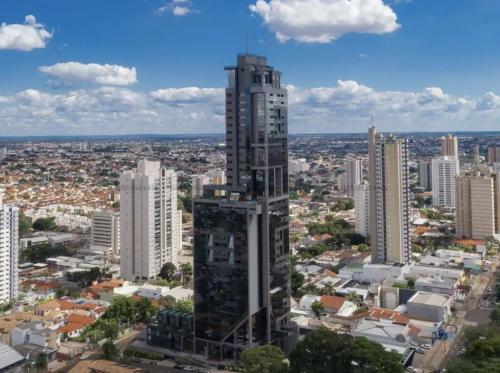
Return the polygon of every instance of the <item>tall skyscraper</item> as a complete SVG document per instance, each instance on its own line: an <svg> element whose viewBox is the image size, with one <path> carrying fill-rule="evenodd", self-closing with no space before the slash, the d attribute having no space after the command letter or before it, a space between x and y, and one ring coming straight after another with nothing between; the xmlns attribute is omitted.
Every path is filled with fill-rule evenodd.
<svg viewBox="0 0 500 373"><path fill-rule="evenodd" d="M407 139L398 139L391 135L387 136L377 133L373 126L368 132L369 148L369 174L370 196L370 237L373 263L381 263L408 262L410 258L409 216L410 198L408 180L409 175Z"/></svg>
<svg viewBox="0 0 500 373"><path fill-rule="evenodd" d="M475 167L472 171L457 177L456 184L456 236L460 238L485 239L487 237L500 233L500 174L490 172L488 168L484 164Z"/></svg>
<svg viewBox="0 0 500 373"><path fill-rule="evenodd" d="M459 173L459 161L457 157L447 156L432 158L432 181L433 189L432 187L433 207L454 208L455 206L456 177Z"/></svg>
<svg viewBox="0 0 500 373"><path fill-rule="evenodd" d="M161 167L160 162L140 159L136 170L126 171L120 176L120 236L121 248L120 253L121 275L126 280L148 280L157 276L163 264L170 262L176 264L179 249L177 199L177 176L175 172Z"/></svg>
<svg viewBox="0 0 500 373"><path fill-rule="evenodd" d="M418 164L419 180L419 186L425 190L426 191L431 190L432 188L432 165L430 161L428 160L419 160Z"/></svg>
<svg viewBox="0 0 500 373"><path fill-rule="evenodd" d="M115 255L119 255L120 247L120 219L119 214L109 211L95 211L92 217L91 238L91 249L101 251L107 254Z"/></svg>
<svg viewBox="0 0 500 373"><path fill-rule="evenodd" d="M370 208L369 187L368 182L365 181L362 183L354 186L355 217L355 232L367 237L370 235Z"/></svg>
<svg viewBox="0 0 500 373"><path fill-rule="evenodd" d="M488 146L488 163L491 164L500 163L500 144L494 144L496 145L492 145Z"/></svg>
<svg viewBox="0 0 500 373"><path fill-rule="evenodd" d="M287 131L287 91L281 85L281 73L267 64L267 58L246 54L238 55L237 66L226 67L229 82L226 91L226 142L227 172L226 197L218 196L212 191L206 190L203 198L194 200L194 289L195 351L217 359L237 358L242 349L265 343L276 343L286 351L293 335L290 322L290 288Z"/></svg>
<svg viewBox="0 0 500 373"><path fill-rule="evenodd" d="M19 240L18 234L19 228L19 212L17 208L12 206L8 206L3 203L3 194L0 189L0 254L2 258L0 262L0 304L6 303L16 298L18 294L18 268Z"/></svg>
<svg viewBox="0 0 500 373"><path fill-rule="evenodd" d="M203 174L201 175L193 175L191 179L192 181L192 198L198 198L202 196L203 192L204 186L209 184L209 179L207 175Z"/></svg>
<svg viewBox="0 0 500 373"><path fill-rule="evenodd" d="M345 167L347 180L347 191L348 197L353 198L354 196L354 186L362 182L362 163L361 159L348 158L345 163Z"/></svg>
<svg viewBox="0 0 500 373"><path fill-rule="evenodd" d="M441 155L444 156L450 156L457 157L459 156L458 151L458 141L457 137L450 134L446 135L448 136L443 136L441 139Z"/></svg>

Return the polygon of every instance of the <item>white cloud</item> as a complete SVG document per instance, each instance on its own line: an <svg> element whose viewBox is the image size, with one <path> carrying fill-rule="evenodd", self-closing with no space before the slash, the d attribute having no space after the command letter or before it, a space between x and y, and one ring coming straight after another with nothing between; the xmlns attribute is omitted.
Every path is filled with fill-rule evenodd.
<svg viewBox="0 0 500 373"><path fill-rule="evenodd" d="M10 96L0 96L0 121L3 135L72 134L189 133L222 133L224 129L224 88L203 88L197 87L165 88L147 92L138 92L128 88L104 86L93 89L79 89L49 93L33 89L28 89ZM288 85L289 103L289 125L291 133L318 132L364 132L369 125L370 115L374 114L377 127L382 131L493 130L497 129L500 115L500 95L490 92L475 99L448 94L438 87L431 87L416 91L378 90L353 80L339 80L335 86L306 88Z"/></svg>
<svg viewBox="0 0 500 373"><path fill-rule="evenodd" d="M63 63L59 63L49 66L43 66L39 67L39 71L55 79L50 82L56 86L66 86L81 82L87 82L100 85L106 85L125 86L133 84L137 82L137 76L135 67L126 67L118 65L100 64L91 63L89 64L84 64L77 62L67 62Z"/></svg>
<svg viewBox="0 0 500 373"><path fill-rule="evenodd" d="M292 39L298 42L309 43L329 43L348 33L362 33L381 34L393 32L399 28L395 12L381 0L258 0L249 6L251 11L261 16L264 22L280 42L285 42Z"/></svg>
<svg viewBox="0 0 500 373"><path fill-rule="evenodd" d="M48 41L52 36L53 34L45 29L43 25L37 22L35 17L32 15L27 15L23 24L10 24L2 23L0 26L0 49L9 49L23 51L30 51L39 48L45 48Z"/></svg>
<svg viewBox="0 0 500 373"><path fill-rule="evenodd" d="M188 14L192 11L188 8L183 6L175 6L172 11L173 15L178 16L183 16Z"/></svg>
<svg viewBox="0 0 500 373"><path fill-rule="evenodd" d="M198 12L192 9L190 0L172 0L157 9L157 12L160 14L168 12L175 16L185 16L191 13Z"/></svg>

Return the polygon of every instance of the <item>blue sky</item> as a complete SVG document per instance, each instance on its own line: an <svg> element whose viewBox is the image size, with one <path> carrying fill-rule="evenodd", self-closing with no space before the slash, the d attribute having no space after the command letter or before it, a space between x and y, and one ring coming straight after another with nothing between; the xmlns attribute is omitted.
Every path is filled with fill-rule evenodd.
<svg viewBox="0 0 500 373"><path fill-rule="evenodd" d="M223 88L225 84L223 66L234 63L236 53L245 51L248 34L250 52L267 56L270 63L283 72L285 82L290 85L290 132L365 132L371 114L375 115L378 126L384 130L495 130L500 108L500 50L497 46L500 33L500 1L488 0L231 0L37 0L1 0L0 9L0 130L7 135L79 133L86 134L139 133L194 133L223 131Z"/></svg>

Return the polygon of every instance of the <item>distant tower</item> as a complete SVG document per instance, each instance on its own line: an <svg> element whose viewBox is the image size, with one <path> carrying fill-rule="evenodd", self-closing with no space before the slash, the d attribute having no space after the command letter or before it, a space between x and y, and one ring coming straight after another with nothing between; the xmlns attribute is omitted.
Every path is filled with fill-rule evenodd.
<svg viewBox="0 0 500 373"><path fill-rule="evenodd" d="M354 191L355 185L361 183L362 179L362 160L358 159L348 158L345 163L345 167L347 180L347 191L348 197L353 198L354 196Z"/></svg>
<svg viewBox="0 0 500 373"><path fill-rule="evenodd" d="M370 235L373 263L409 262L410 255L409 215L410 197L408 179L409 175L408 162L408 148L406 139L398 139L392 136L385 136L377 133L373 126L368 132L369 150L370 215Z"/></svg>
<svg viewBox="0 0 500 373"><path fill-rule="evenodd" d="M458 141L457 137L450 134L446 135L448 136L443 136L441 139L441 155L444 156L449 156L458 157Z"/></svg>
<svg viewBox="0 0 500 373"><path fill-rule="evenodd" d="M120 254L121 276L128 280L148 280L156 277L165 262L177 263L177 257L179 241L178 234L179 230L177 206L177 176L175 172L161 167L159 161L150 161L141 159L136 170L124 172L120 178L120 237L121 247Z"/></svg>
<svg viewBox="0 0 500 373"><path fill-rule="evenodd" d="M368 182L365 181L362 183L354 186L355 215L355 232L367 237L370 235L370 195L369 186Z"/></svg>

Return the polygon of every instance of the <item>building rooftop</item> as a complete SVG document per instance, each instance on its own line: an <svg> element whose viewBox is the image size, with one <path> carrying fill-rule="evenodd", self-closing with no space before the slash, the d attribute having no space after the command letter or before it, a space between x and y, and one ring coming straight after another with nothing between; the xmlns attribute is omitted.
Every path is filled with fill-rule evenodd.
<svg viewBox="0 0 500 373"><path fill-rule="evenodd" d="M443 306L448 302L450 298L447 296L439 294L419 291L409 299L408 303L417 303L436 306Z"/></svg>

